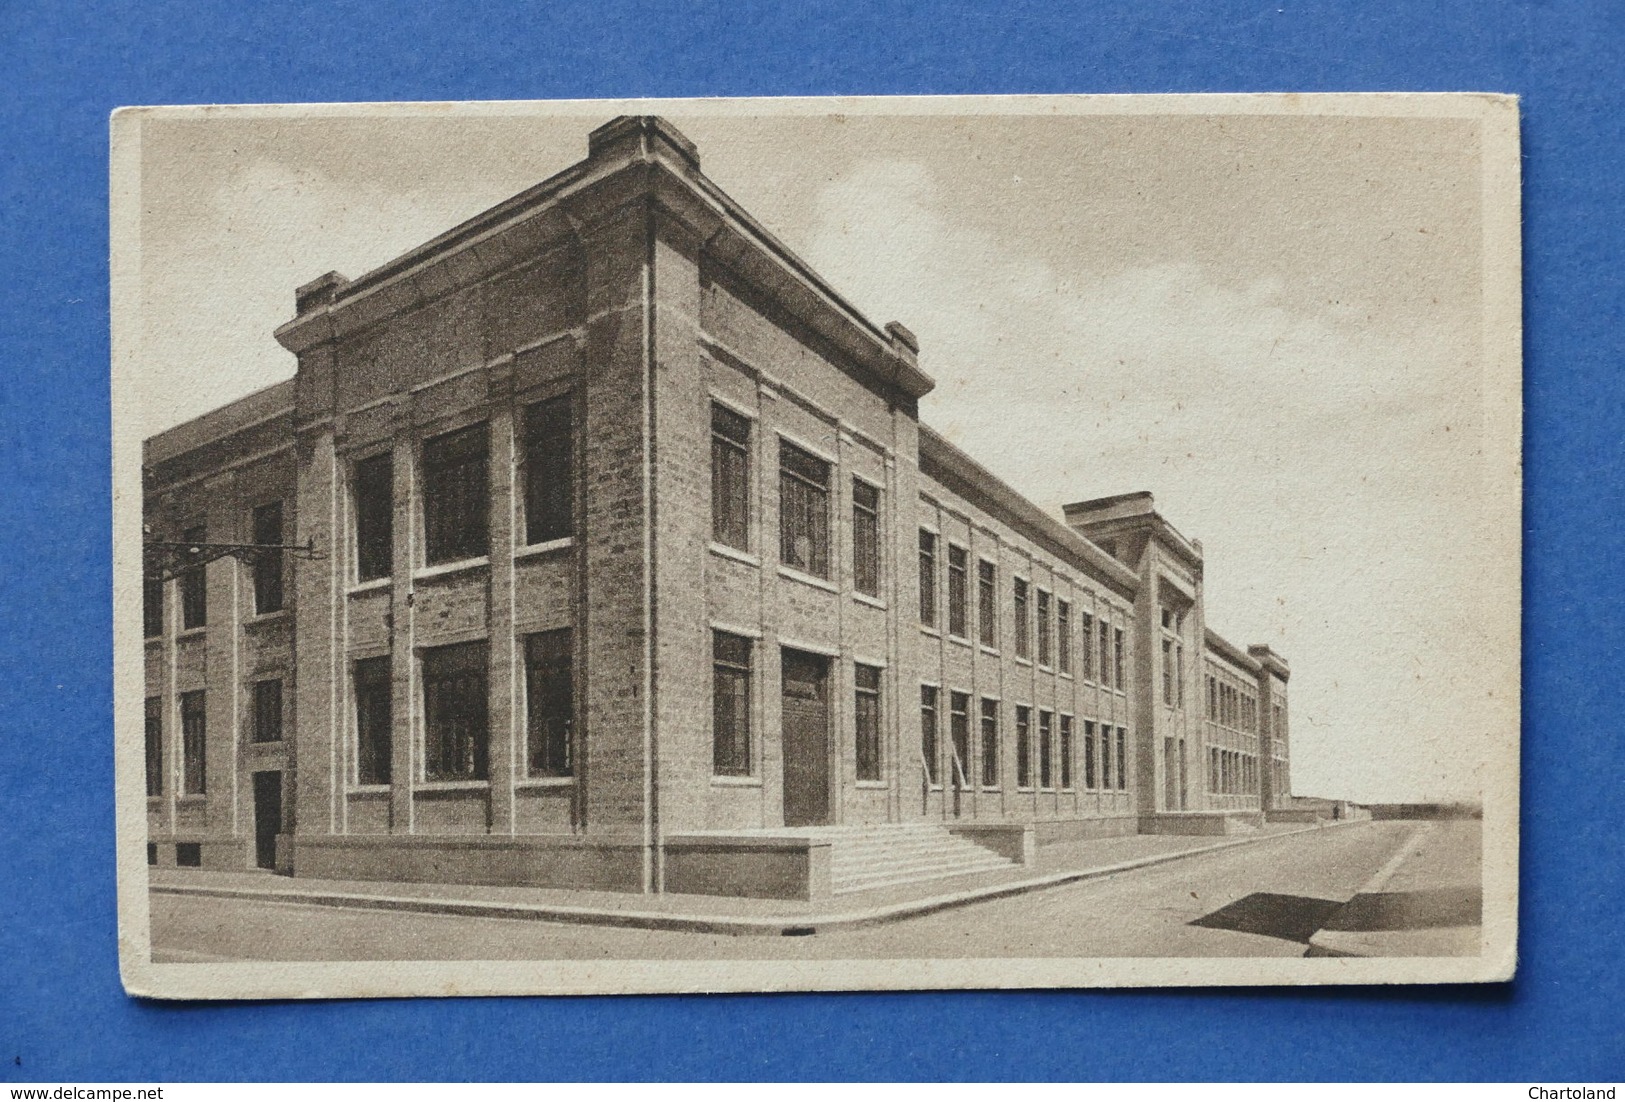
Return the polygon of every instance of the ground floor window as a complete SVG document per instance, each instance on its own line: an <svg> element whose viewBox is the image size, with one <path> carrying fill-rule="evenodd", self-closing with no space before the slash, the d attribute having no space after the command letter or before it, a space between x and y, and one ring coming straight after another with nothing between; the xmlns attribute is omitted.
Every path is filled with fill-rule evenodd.
<svg viewBox="0 0 1625 1102"><path fill-rule="evenodd" d="M1041 788L1050 789L1054 787L1053 764L1054 754L1053 725L1053 713L1042 710L1039 713L1039 783Z"/></svg>
<svg viewBox="0 0 1625 1102"><path fill-rule="evenodd" d="M1095 745L1095 725L1093 721L1085 720L1083 724L1084 737L1083 742L1084 784L1086 789L1094 789L1098 786L1097 763Z"/></svg>
<svg viewBox="0 0 1625 1102"><path fill-rule="evenodd" d="M998 701L984 697L981 703L981 784L986 787L996 787L999 782L999 744Z"/></svg>
<svg viewBox="0 0 1625 1102"><path fill-rule="evenodd" d="M939 784L938 765L938 690L935 686L921 685L921 755L926 782L931 785Z"/></svg>
<svg viewBox="0 0 1625 1102"><path fill-rule="evenodd" d="M1116 786L1118 790L1126 790L1127 786L1126 755L1126 729L1119 726L1116 730Z"/></svg>
<svg viewBox="0 0 1625 1102"><path fill-rule="evenodd" d="M357 782L361 785L388 785L392 780L392 686L391 659L388 655L355 662L354 676L357 728Z"/></svg>
<svg viewBox="0 0 1625 1102"><path fill-rule="evenodd" d="M1032 788L1031 740L1030 733L1030 709L1019 705L1014 709L1017 788Z"/></svg>
<svg viewBox="0 0 1625 1102"><path fill-rule="evenodd" d="M283 740L282 721L283 715L282 682L279 678L255 681L253 691L253 741L257 743L277 742Z"/></svg>
<svg viewBox="0 0 1625 1102"><path fill-rule="evenodd" d="M969 758L969 693L953 692L950 697L950 719L953 760L950 780L957 787L964 787L968 782L966 771Z"/></svg>
<svg viewBox="0 0 1625 1102"><path fill-rule="evenodd" d="M488 723L488 648L484 641L429 649L423 652L425 779L429 781L483 781L489 779L488 764L489 732Z"/></svg>
<svg viewBox="0 0 1625 1102"><path fill-rule="evenodd" d="M568 627L525 636L527 720L527 767L529 776L567 777L573 774L573 730L574 712L572 631Z"/></svg>
<svg viewBox="0 0 1625 1102"><path fill-rule="evenodd" d="M878 668L859 664L854 666L855 686L855 742L856 778L861 781L877 781L881 779L881 709L880 690L881 672Z"/></svg>
<svg viewBox="0 0 1625 1102"><path fill-rule="evenodd" d="M206 792L206 724L205 693L202 689L181 694L182 750L182 795L202 794Z"/></svg>
<svg viewBox="0 0 1625 1102"><path fill-rule="evenodd" d="M713 634L713 774L720 776L749 776L752 770L751 747L751 691L752 645L751 639L716 630Z"/></svg>
<svg viewBox="0 0 1625 1102"><path fill-rule="evenodd" d="M1060 753L1060 785L1062 789L1071 789L1074 783L1073 770L1074 747L1073 742L1073 717L1063 714L1059 717Z"/></svg>
<svg viewBox="0 0 1625 1102"><path fill-rule="evenodd" d="M148 796L161 796L163 792L163 743L162 698L150 697L145 700L145 761L146 791Z"/></svg>

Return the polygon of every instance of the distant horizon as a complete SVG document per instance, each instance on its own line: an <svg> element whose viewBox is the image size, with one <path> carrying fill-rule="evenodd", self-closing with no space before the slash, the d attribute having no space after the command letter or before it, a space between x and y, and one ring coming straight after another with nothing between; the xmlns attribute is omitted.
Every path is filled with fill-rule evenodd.
<svg viewBox="0 0 1625 1102"><path fill-rule="evenodd" d="M1497 688L1472 660L1481 623L1466 600L1483 565L1481 431L1481 177L1475 120L1437 117L1127 114L740 116L680 103L661 113L697 144L703 171L877 325L896 319L919 336L921 365L939 384L921 403L921 419L1059 520L1062 503L1148 490L1176 529L1203 542L1209 625L1239 646L1266 642L1289 660L1293 791L1364 803L1477 802L1499 733L1481 702ZM577 109L567 115L450 117L404 111L372 117L150 119L143 123L141 364L144 438L293 377L295 363L270 334L293 315L293 288L330 269L354 278L584 158L587 133L606 119Z"/></svg>

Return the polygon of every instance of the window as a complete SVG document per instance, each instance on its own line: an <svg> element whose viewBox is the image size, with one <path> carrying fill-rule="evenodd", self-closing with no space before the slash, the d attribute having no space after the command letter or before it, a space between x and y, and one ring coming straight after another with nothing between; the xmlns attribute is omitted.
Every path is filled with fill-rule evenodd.
<svg viewBox="0 0 1625 1102"><path fill-rule="evenodd" d="M1168 639L1162 639L1162 689L1163 703L1167 706L1173 706L1174 700L1173 641Z"/></svg>
<svg viewBox="0 0 1625 1102"><path fill-rule="evenodd" d="M426 440L422 452L423 475L422 482L426 564L433 565L486 555L489 551L488 526L488 427L483 423Z"/></svg>
<svg viewBox="0 0 1625 1102"><path fill-rule="evenodd" d="M362 582L387 577L392 573L394 504L393 499L393 456L387 452L372 456L356 463L354 473L354 500L357 548L357 578Z"/></svg>
<svg viewBox="0 0 1625 1102"><path fill-rule="evenodd" d="M858 664L854 666L855 684L855 751L856 779L860 781L877 781L881 779L881 716L880 704L881 670L875 667Z"/></svg>
<svg viewBox="0 0 1625 1102"><path fill-rule="evenodd" d="M1118 690L1123 690L1126 684L1125 667L1125 660L1124 631L1120 628L1115 628L1113 634L1113 687Z"/></svg>
<svg viewBox="0 0 1625 1102"><path fill-rule="evenodd" d="M1126 729L1122 727L1116 727L1116 769L1117 789L1125 791L1127 787L1126 778Z"/></svg>
<svg viewBox="0 0 1625 1102"><path fill-rule="evenodd" d="M202 689L181 694L182 750L182 795L196 795L206 793L206 726L205 693Z"/></svg>
<svg viewBox="0 0 1625 1102"><path fill-rule="evenodd" d="M997 647L996 584L996 569L995 564L986 560L980 560L978 566L978 608L980 641L982 645L992 648Z"/></svg>
<svg viewBox="0 0 1625 1102"><path fill-rule="evenodd" d="M355 662L354 672L357 730L357 782L361 785L387 785L391 783L392 769L392 672L391 659L388 655Z"/></svg>
<svg viewBox="0 0 1625 1102"><path fill-rule="evenodd" d="M857 592L874 597L880 596L881 560L879 518L880 493L878 488L854 478L852 486L853 514L853 584Z"/></svg>
<svg viewBox="0 0 1625 1102"><path fill-rule="evenodd" d="M938 755L938 690L935 686L921 685L921 756L927 784L934 786L939 784Z"/></svg>
<svg viewBox="0 0 1625 1102"><path fill-rule="evenodd" d="M1183 645L1176 643L1175 648L1176 706L1182 711L1185 707L1185 679L1183 665Z"/></svg>
<svg viewBox="0 0 1625 1102"><path fill-rule="evenodd" d="M1070 673L1072 668L1071 609L1069 602L1058 599L1056 607L1056 634L1057 646L1056 651L1057 667L1060 672Z"/></svg>
<svg viewBox="0 0 1625 1102"><path fill-rule="evenodd" d="M1054 788L1053 765L1054 752L1053 729L1053 713L1040 709L1039 716L1039 738L1038 742L1039 758L1039 786L1044 789Z"/></svg>
<svg viewBox="0 0 1625 1102"><path fill-rule="evenodd" d="M1030 657L1030 628L1028 616L1028 581L1016 577L1013 584L1014 649L1017 657Z"/></svg>
<svg viewBox="0 0 1625 1102"><path fill-rule="evenodd" d="M751 427L750 419L720 404L713 403L711 409L711 452L712 538L718 543L741 550L749 550L750 526L750 461Z"/></svg>
<svg viewBox="0 0 1625 1102"><path fill-rule="evenodd" d="M967 625L968 613L967 603L968 599L967 587L968 551L950 544L949 549L948 568L949 634L961 638L969 638Z"/></svg>
<svg viewBox="0 0 1625 1102"><path fill-rule="evenodd" d="M180 867L201 867L201 843L193 842L187 843L176 843L176 864Z"/></svg>
<svg viewBox="0 0 1625 1102"><path fill-rule="evenodd" d="M150 797L162 796L163 792L163 741L162 698L149 696L145 701L145 766L146 794Z"/></svg>
<svg viewBox="0 0 1625 1102"><path fill-rule="evenodd" d="M424 697L425 779L429 781L483 781L488 779L488 659L486 642L477 642L424 650L421 660Z"/></svg>
<svg viewBox="0 0 1625 1102"><path fill-rule="evenodd" d="M182 629L190 629L205 626L207 619L206 567L201 565L187 567L180 577L180 587L182 610ZM208 539L206 526L195 526L184 530L181 542L191 545L205 544Z"/></svg>
<svg viewBox="0 0 1625 1102"><path fill-rule="evenodd" d="M953 759L950 780L956 788L965 786L968 782L966 771L969 760L969 693L951 692L950 697L950 728Z"/></svg>
<svg viewBox="0 0 1625 1102"><path fill-rule="evenodd" d="M751 639L720 631L713 631L713 774L719 776L749 776L752 770L751 706L752 644Z"/></svg>
<svg viewBox="0 0 1625 1102"><path fill-rule="evenodd" d="M1060 745L1060 787L1064 790L1071 790L1074 784L1073 769L1074 746L1073 741L1073 717L1063 714L1059 719Z"/></svg>
<svg viewBox="0 0 1625 1102"><path fill-rule="evenodd" d="M278 679L257 680L253 687L253 717L252 740L257 743L280 742L283 737L283 714L282 681Z"/></svg>
<svg viewBox="0 0 1625 1102"><path fill-rule="evenodd" d="M274 552L261 551L256 553L253 564L253 582L256 614L263 615L282 610L284 601L283 582L283 556L279 550ZM263 546L281 545L284 541L282 501L275 501L254 508L252 516L253 543Z"/></svg>
<svg viewBox="0 0 1625 1102"><path fill-rule="evenodd" d="M523 443L525 534L527 544L534 545L570 537L574 532L573 514L574 494L574 422L572 397L564 395L531 405L525 410Z"/></svg>
<svg viewBox="0 0 1625 1102"><path fill-rule="evenodd" d="M1095 789L1097 785L1097 763L1095 745L1095 725L1093 721L1085 720L1083 724L1084 737L1083 742L1084 785L1085 789Z"/></svg>
<svg viewBox="0 0 1625 1102"><path fill-rule="evenodd" d="M780 557L783 564L820 578L829 576L829 497L830 467L828 463L785 441L780 441Z"/></svg>
<svg viewBox="0 0 1625 1102"><path fill-rule="evenodd" d="M1018 705L1015 709L1015 732L1017 783L1018 788L1032 788L1032 775L1030 733L1030 708Z"/></svg>
<svg viewBox="0 0 1625 1102"><path fill-rule="evenodd" d="M1108 621L1103 618L1099 621L1098 641L1099 645L1099 684L1104 688L1109 688L1111 684L1110 665L1111 659L1110 655L1111 627Z"/></svg>
<svg viewBox="0 0 1625 1102"><path fill-rule="evenodd" d="M1052 665L1052 627L1050 617L1052 598L1049 592L1039 589L1036 595L1036 616L1037 660L1040 665L1047 667Z"/></svg>
<svg viewBox="0 0 1625 1102"><path fill-rule="evenodd" d="M1094 619L1090 613L1085 612L1081 614L1080 656L1081 675L1087 680L1093 680L1095 676L1094 639Z"/></svg>
<svg viewBox="0 0 1625 1102"><path fill-rule="evenodd" d="M145 638L154 638L163 635L163 608L165 584L161 578L149 577L144 579L143 588L143 630Z"/></svg>
<svg viewBox="0 0 1625 1102"><path fill-rule="evenodd" d="M937 536L933 533L922 528L919 532L919 599L920 621L923 625L935 627L937 622Z"/></svg>
<svg viewBox="0 0 1625 1102"><path fill-rule="evenodd" d="M1208 766L1209 770L1208 787L1210 792L1219 792L1219 748L1210 746Z"/></svg>
<svg viewBox="0 0 1625 1102"><path fill-rule="evenodd" d="M986 787L998 786L999 776L998 702L984 697L981 702L981 784Z"/></svg>
<svg viewBox="0 0 1625 1102"><path fill-rule="evenodd" d="M1109 725L1100 724L1101 784L1102 789L1111 789L1113 785L1113 753L1112 730Z"/></svg>
<svg viewBox="0 0 1625 1102"><path fill-rule="evenodd" d="M571 628L561 628L525 636L527 724L527 774L534 777L567 777L573 775L573 729L574 723L573 640Z"/></svg>
<svg viewBox="0 0 1625 1102"><path fill-rule="evenodd" d="M1210 675L1206 678L1207 690L1207 718L1211 721L1218 721L1218 682L1214 676Z"/></svg>

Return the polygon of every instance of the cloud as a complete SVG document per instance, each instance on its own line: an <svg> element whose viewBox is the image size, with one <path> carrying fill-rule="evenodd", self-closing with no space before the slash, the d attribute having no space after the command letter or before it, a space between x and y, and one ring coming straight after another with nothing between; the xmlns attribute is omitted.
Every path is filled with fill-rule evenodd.
<svg viewBox="0 0 1625 1102"><path fill-rule="evenodd" d="M1416 329L1349 295L1311 303L1276 272L1239 280L1218 265L1188 259L1100 267L1086 241L1040 261L998 233L996 212L956 210L952 191L923 163L878 159L829 182L818 198L807 251L809 261L875 320L901 319L921 337L923 365L939 380L921 415L1033 499L1053 510L1066 501L1137 489L1152 489L1162 512L1207 548L1210 623L1239 642L1270 641L1295 660L1294 711L1301 717L1298 774L1311 791L1441 791L1460 783L1461 732L1480 685L1463 671L1458 650L1439 645L1441 629L1462 623L1460 603L1444 596L1471 591L1476 560L1441 518L1458 514L1478 490L1474 395L1458 381L1474 350L1451 325Z"/></svg>

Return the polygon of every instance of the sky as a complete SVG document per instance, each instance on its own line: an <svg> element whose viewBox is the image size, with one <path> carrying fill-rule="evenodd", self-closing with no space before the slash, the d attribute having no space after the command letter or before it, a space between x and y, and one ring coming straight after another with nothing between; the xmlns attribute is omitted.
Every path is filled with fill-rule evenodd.
<svg viewBox="0 0 1625 1102"><path fill-rule="evenodd" d="M1485 570L1482 382L1483 206L1478 123L1474 119L1264 114L792 112L763 103L760 114L683 103L661 111L699 146L703 171L878 325L898 319L919 336L921 366L938 381L920 416L1041 506L1147 489L1172 525L1204 545L1207 623L1236 644L1268 643L1290 660L1294 791L1371 800L1472 797L1498 731L1483 701L1498 689L1483 662L1485 619L1476 581ZM292 315L293 288L330 269L354 277L583 158L587 132L618 110L578 105L541 115L510 108L480 118L429 109L369 117L151 117L141 126L139 424L150 435L294 374L295 363L270 334Z"/></svg>

